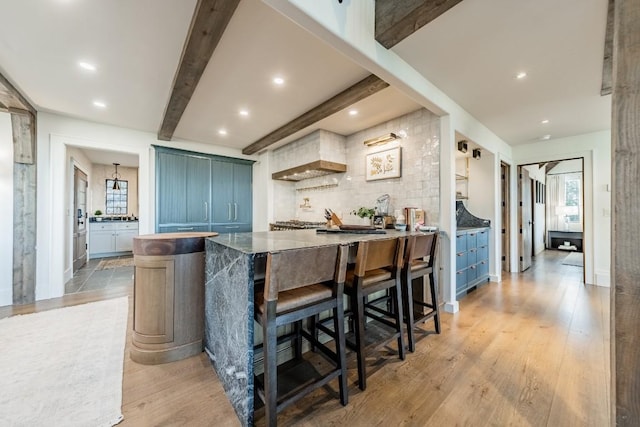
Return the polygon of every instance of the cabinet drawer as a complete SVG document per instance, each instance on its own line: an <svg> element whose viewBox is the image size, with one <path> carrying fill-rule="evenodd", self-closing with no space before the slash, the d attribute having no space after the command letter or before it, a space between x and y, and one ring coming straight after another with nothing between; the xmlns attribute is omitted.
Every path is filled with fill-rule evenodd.
<svg viewBox="0 0 640 427"><path fill-rule="evenodd" d="M158 233L182 232L205 232L209 231L209 225L197 225L183 224L185 225L161 226L158 227Z"/></svg>
<svg viewBox="0 0 640 427"><path fill-rule="evenodd" d="M467 235L467 249L469 249L477 247L477 232L473 231L474 232L469 232Z"/></svg>
<svg viewBox="0 0 640 427"><path fill-rule="evenodd" d="M136 222L124 222L120 223L117 223L116 225L118 230L137 230L138 228L138 223Z"/></svg>
<svg viewBox="0 0 640 427"><path fill-rule="evenodd" d="M475 265L471 265L467 270L467 282L471 283L472 282L478 277L477 275L478 267L477 269L477 264L473 264Z"/></svg>
<svg viewBox="0 0 640 427"><path fill-rule="evenodd" d="M230 223L228 224L214 224L211 231L217 232L222 234L225 233L230 233L251 232L252 228L251 224L241 223Z"/></svg>
<svg viewBox="0 0 640 427"><path fill-rule="evenodd" d="M464 234L457 234L456 237L456 252L463 252L467 250L467 235L463 233Z"/></svg>
<svg viewBox="0 0 640 427"><path fill-rule="evenodd" d="M97 222L95 223L91 223L90 226L90 230L91 232L100 231L110 231L115 230L116 224L117 223L108 222L110 223L102 222Z"/></svg>
<svg viewBox="0 0 640 427"><path fill-rule="evenodd" d="M477 277L480 278L489 274L489 265L487 260L484 260L476 264Z"/></svg>
<svg viewBox="0 0 640 427"><path fill-rule="evenodd" d="M468 252L461 252L456 254L456 271L461 270L467 267L468 266L467 253Z"/></svg>
<svg viewBox="0 0 640 427"><path fill-rule="evenodd" d="M467 265L471 266L472 265L476 263L478 258L477 257L477 249L475 248L470 248L467 253Z"/></svg>
<svg viewBox="0 0 640 427"><path fill-rule="evenodd" d="M456 290L458 291L466 289L467 279L467 273L468 269L462 269L464 270L457 271L456 274Z"/></svg>
<svg viewBox="0 0 640 427"><path fill-rule="evenodd" d="M484 246L488 245L489 239L489 234L488 230L482 230L484 231L479 231L477 234L477 246Z"/></svg>
<svg viewBox="0 0 640 427"><path fill-rule="evenodd" d="M483 260L487 260L488 258L488 247L486 244L485 246L481 246L477 248L477 253L476 262L479 262Z"/></svg>

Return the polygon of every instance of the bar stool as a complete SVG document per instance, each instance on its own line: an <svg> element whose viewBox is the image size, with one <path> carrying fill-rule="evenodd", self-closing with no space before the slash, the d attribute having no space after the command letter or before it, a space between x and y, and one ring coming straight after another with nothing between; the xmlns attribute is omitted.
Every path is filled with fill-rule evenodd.
<svg viewBox="0 0 640 427"><path fill-rule="evenodd" d="M361 241L358 244L355 267L347 272L347 277L345 283L345 293L350 296L351 307L355 333L355 345L350 346L356 350L358 370L359 386L361 390L366 390L365 345L365 326L366 318L371 318L396 330L390 339L397 338L399 359L405 360L405 350L403 334L403 316L401 282L400 275L402 266L405 237L379 240ZM398 309L390 311L368 301L369 296L377 292L389 289L391 297L395 300L390 304Z"/></svg>
<svg viewBox="0 0 640 427"><path fill-rule="evenodd" d="M324 247L288 250L268 253L266 259L266 271L263 291L256 293L254 317L263 328L264 374L264 382L256 376L256 386L259 396L265 404L265 416L267 426L277 426L277 413L310 392L326 384L334 378L339 377L340 402L345 406L348 402L347 378L345 350L343 291L347 266L348 246L337 245ZM278 396L277 345L283 337L278 338L276 328L291 323L295 324L295 332L287 337L296 340L296 357L301 355L301 336L310 340L315 348L319 348L334 365L331 371L315 379L313 383L306 383L284 396ZM303 319L313 317L326 310L333 310L335 334L335 352L323 344L315 341L313 335L302 331L300 325Z"/></svg>
<svg viewBox="0 0 640 427"><path fill-rule="evenodd" d="M405 318L410 352L415 352L414 327L419 323L434 317L435 329L436 333L441 333L437 285L434 272L439 234L439 232L410 236L408 240L402 272L403 298L405 306ZM430 294L430 302L426 299L425 292L419 292L418 295L422 295L421 299L416 299L413 286L414 279L422 278L428 275Z"/></svg>

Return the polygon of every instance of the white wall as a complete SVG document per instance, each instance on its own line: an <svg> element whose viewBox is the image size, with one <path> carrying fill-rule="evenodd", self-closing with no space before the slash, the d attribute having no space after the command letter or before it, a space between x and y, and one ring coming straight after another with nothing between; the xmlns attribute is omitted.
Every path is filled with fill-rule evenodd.
<svg viewBox="0 0 640 427"><path fill-rule="evenodd" d="M6 113L0 112L0 199L4 208L0 210L0 236L4 236L5 242L8 237L13 235L13 144L10 114ZM7 244L0 245L0 306L12 305L13 271L13 244ZM11 237L10 242L14 241Z"/></svg>
<svg viewBox="0 0 640 427"><path fill-rule="evenodd" d="M65 257L69 250L67 237L68 231L64 226L68 221L68 198L65 194L66 190L59 183L64 182L68 183L69 153L70 147L91 148L135 154L139 157L139 220L140 234L153 233L155 228L154 189L154 153L152 145L159 145L218 155L249 159L257 158L243 155L239 150L212 145L180 141L165 142L157 140L155 134L84 121L46 113L39 113L37 134L38 144L38 189L37 212L38 222L37 241L38 242L36 300L51 298L64 295Z"/></svg>
<svg viewBox="0 0 640 427"><path fill-rule="evenodd" d="M586 283L604 286L610 286L611 204L611 195L608 190L611 180L611 131L602 131L593 133L514 147L514 157L519 164L524 164L563 159L584 157L584 192L585 196L584 205L585 212L584 235L585 275Z"/></svg>

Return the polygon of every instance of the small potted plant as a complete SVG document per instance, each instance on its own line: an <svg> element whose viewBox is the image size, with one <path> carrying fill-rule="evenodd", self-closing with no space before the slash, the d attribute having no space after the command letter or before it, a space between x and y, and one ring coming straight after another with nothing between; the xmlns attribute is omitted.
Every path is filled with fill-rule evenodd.
<svg viewBox="0 0 640 427"><path fill-rule="evenodd" d="M102 221L102 216L101 218L102 212L102 211L98 209L98 210L95 211L94 214L96 218L96 221Z"/></svg>
<svg viewBox="0 0 640 427"><path fill-rule="evenodd" d="M351 211L351 214L356 215L361 218L369 224L371 224L373 219L373 217L375 214L375 209L371 208L361 207L356 210Z"/></svg>

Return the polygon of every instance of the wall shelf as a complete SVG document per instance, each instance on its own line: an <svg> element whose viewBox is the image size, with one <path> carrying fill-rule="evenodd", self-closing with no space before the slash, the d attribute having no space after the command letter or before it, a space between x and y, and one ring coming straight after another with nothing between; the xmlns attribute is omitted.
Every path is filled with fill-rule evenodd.
<svg viewBox="0 0 640 427"><path fill-rule="evenodd" d="M469 196L469 161L468 157L463 159L457 159L456 164L456 172L455 176L456 180L456 200L468 200Z"/></svg>
<svg viewBox="0 0 640 427"><path fill-rule="evenodd" d="M319 190L337 187L339 185L336 183L332 183L330 184L324 184L320 185L297 188L296 187L296 191L306 191Z"/></svg>

